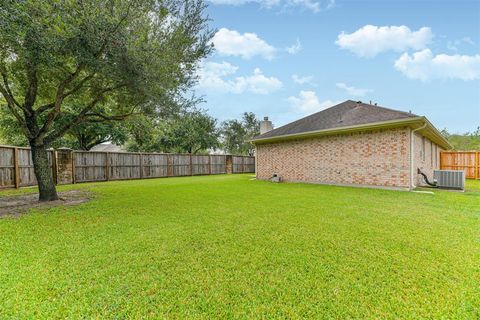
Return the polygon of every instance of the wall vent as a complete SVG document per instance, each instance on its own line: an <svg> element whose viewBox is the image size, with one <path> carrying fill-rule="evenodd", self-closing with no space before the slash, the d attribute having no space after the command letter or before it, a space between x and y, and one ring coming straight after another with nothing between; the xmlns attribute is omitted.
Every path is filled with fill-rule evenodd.
<svg viewBox="0 0 480 320"><path fill-rule="evenodd" d="M465 171L453 170L434 170L434 179L437 183L436 185L440 188L457 189L464 190L465 186Z"/></svg>

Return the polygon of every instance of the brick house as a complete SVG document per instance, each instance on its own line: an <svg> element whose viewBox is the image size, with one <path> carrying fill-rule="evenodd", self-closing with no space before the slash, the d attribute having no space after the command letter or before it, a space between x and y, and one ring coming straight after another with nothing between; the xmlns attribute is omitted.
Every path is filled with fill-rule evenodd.
<svg viewBox="0 0 480 320"><path fill-rule="evenodd" d="M412 189L424 183L423 178L417 174L417 169L421 169L429 178L433 178L433 170L439 168L440 151L451 148L450 144L429 121L426 117L369 104L349 100L332 107L275 129L267 119L261 123L261 134L252 140L256 150L256 175L258 179L269 179L275 174L279 175L283 181L346 185L356 185Z"/></svg>

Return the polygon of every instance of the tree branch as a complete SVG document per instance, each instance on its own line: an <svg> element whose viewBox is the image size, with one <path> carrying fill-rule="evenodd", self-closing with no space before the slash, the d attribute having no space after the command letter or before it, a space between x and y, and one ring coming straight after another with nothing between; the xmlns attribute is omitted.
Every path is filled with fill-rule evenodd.
<svg viewBox="0 0 480 320"><path fill-rule="evenodd" d="M8 79L7 74L0 70L0 73L2 76L3 81L4 85L4 89L13 103L16 106L21 108L21 106L16 100L10 89L8 82ZM2 93L2 95L6 95L4 94ZM4 98L8 99L7 97Z"/></svg>
<svg viewBox="0 0 480 320"><path fill-rule="evenodd" d="M139 115L142 113L136 113L132 111L128 113L120 115L108 116L98 113L89 113L85 115L86 119L88 117L97 117L100 119L89 119L88 122L98 122L115 121L119 121L124 120L129 117L135 115Z"/></svg>
<svg viewBox="0 0 480 320"><path fill-rule="evenodd" d="M13 107L15 104L15 103L12 96L9 94L7 89L0 84L0 92L4 97L6 100L8 105Z"/></svg>
<svg viewBox="0 0 480 320"><path fill-rule="evenodd" d="M90 74L82 79L75 87L63 94L63 99L73 94L83 88L84 84L94 77L96 73L95 72L91 74Z"/></svg>
<svg viewBox="0 0 480 320"><path fill-rule="evenodd" d="M26 64L27 77L28 81L28 86L24 101L24 109L28 109L27 110L30 114L33 113L33 106L36 100L37 96L38 85L37 70L35 65L30 61Z"/></svg>
<svg viewBox="0 0 480 320"><path fill-rule="evenodd" d="M49 103L41 106L35 110L35 113L40 114L49 109L53 108L55 105L55 103L53 102L51 103Z"/></svg>
<svg viewBox="0 0 480 320"><path fill-rule="evenodd" d="M69 96L73 94L83 88L86 82L87 82L95 76L95 72L85 77L72 89L64 93L63 92L62 98L61 96L62 101ZM40 114L56 106L55 102L52 102L41 106L34 111L38 114Z"/></svg>
<svg viewBox="0 0 480 320"><path fill-rule="evenodd" d="M71 90L65 93L64 92L66 88L79 74L84 68L85 64L81 63L81 64L77 66L76 70L61 82L57 89L56 95L55 102L44 105L37 109L37 113L42 113L47 110L52 109L48 114L44 124L41 129L39 134L44 135L48 132L53 122L60 112L62 103L65 98L81 89L85 83L89 80L95 76L95 72L87 76L79 82L80 83ZM117 32L121 25L126 19L130 12L130 5L129 5L126 13L113 28L113 30L108 34L111 35ZM94 55L95 58L99 58L106 49L110 39L108 35L100 48Z"/></svg>
<svg viewBox="0 0 480 320"><path fill-rule="evenodd" d="M26 125L24 118L22 116L15 107L14 103L11 98L12 98L8 93L6 89L0 84L0 93L4 96L7 101L7 106L18 122L22 130L29 139L33 137L30 131Z"/></svg>
<svg viewBox="0 0 480 320"><path fill-rule="evenodd" d="M125 86L125 84L115 86L111 87L101 90L93 100L77 114L73 120L65 124L61 127L49 134L45 139L46 143L49 143L62 136L68 131L76 125L80 123L85 121L87 113L93 109L97 103L103 99L105 93L113 91Z"/></svg>
<svg viewBox="0 0 480 320"><path fill-rule="evenodd" d="M48 135L45 139L47 143L51 142L62 136L68 131L76 125L84 121L85 117L85 114L90 110L100 101L102 97L100 95L96 98L88 105L83 109L80 112L73 120L68 123L65 124Z"/></svg>
<svg viewBox="0 0 480 320"><path fill-rule="evenodd" d="M88 151L89 150L95 146L102 143L109 141L108 139L97 139L92 142L85 145L85 149Z"/></svg>

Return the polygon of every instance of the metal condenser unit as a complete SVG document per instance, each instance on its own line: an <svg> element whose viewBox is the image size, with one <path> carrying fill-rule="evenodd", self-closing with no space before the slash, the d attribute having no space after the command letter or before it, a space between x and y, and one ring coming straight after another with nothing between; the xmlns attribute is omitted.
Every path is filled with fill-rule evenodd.
<svg viewBox="0 0 480 320"><path fill-rule="evenodd" d="M434 170L434 180L436 181L436 185L440 188L457 189L464 190L465 186L465 171L455 170Z"/></svg>

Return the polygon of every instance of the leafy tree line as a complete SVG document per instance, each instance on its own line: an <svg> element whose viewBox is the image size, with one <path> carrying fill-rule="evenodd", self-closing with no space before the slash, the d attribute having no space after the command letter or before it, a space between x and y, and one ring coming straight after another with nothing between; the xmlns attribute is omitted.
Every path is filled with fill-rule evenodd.
<svg viewBox="0 0 480 320"><path fill-rule="evenodd" d="M162 121L142 121L138 126L133 128L131 138L126 144L127 150L132 151L160 152L199 153L205 153L211 150L220 150L232 154L240 154L247 155L253 153L253 145L248 141L259 134L259 130L260 122L252 112L245 112L240 120L230 120L217 124L217 120L201 110L195 110L193 111L181 112Z"/></svg>
<svg viewBox="0 0 480 320"><path fill-rule="evenodd" d="M115 121L81 124L74 127L61 138L51 145L53 148L65 147L77 150L89 150L95 145L106 142L111 142L118 145L123 145L127 151L142 152L191 153L193 154L205 153L211 150L221 150L227 153L248 155L253 153L253 145L248 141L259 133L259 121L253 113L245 112L241 119L228 120L220 123L214 118L208 115L205 111L194 108L171 111L167 115L152 117L148 117L141 115L133 116L122 122ZM28 142L18 125L8 113L0 116L0 143L19 146L28 146Z"/></svg>
<svg viewBox="0 0 480 320"><path fill-rule="evenodd" d="M59 146L68 146L78 149L88 149L96 144L107 141L128 145L129 149L148 150L171 150L195 153L205 149L219 147L221 141L228 151L245 153L250 146L244 141L252 135L251 120L246 116L243 120L224 123L218 128L215 120L202 112L191 108L199 101L188 97L197 80L199 62L212 52L213 46L210 41L214 33L208 26L209 19L205 12L206 6L203 0L98 0L64 1L53 0L33 1L3 0L0 9L0 133L9 143L30 145L35 175L38 183L40 201L58 200L58 196L48 161L47 148ZM240 140L235 134L245 137Z"/></svg>
<svg viewBox="0 0 480 320"><path fill-rule="evenodd" d="M83 139L81 126L95 125L95 130L103 130L98 124L112 125L113 121L121 121L134 116L151 116L170 108L182 105L185 94L195 84L197 64L212 51L211 39L214 31L208 28L204 2L200 0L120 0L114 1L102 0L62 1L53 0L31 1L3 0L0 9L0 81L1 109L9 114L18 126L31 149L34 169L38 184L40 202L59 199L48 163L47 149L65 138L75 137L80 145Z"/></svg>
<svg viewBox="0 0 480 320"><path fill-rule="evenodd" d="M447 131L447 129L443 129L441 132L449 141L453 146L454 150L480 150L480 126L473 132L467 132L463 134L452 134Z"/></svg>

